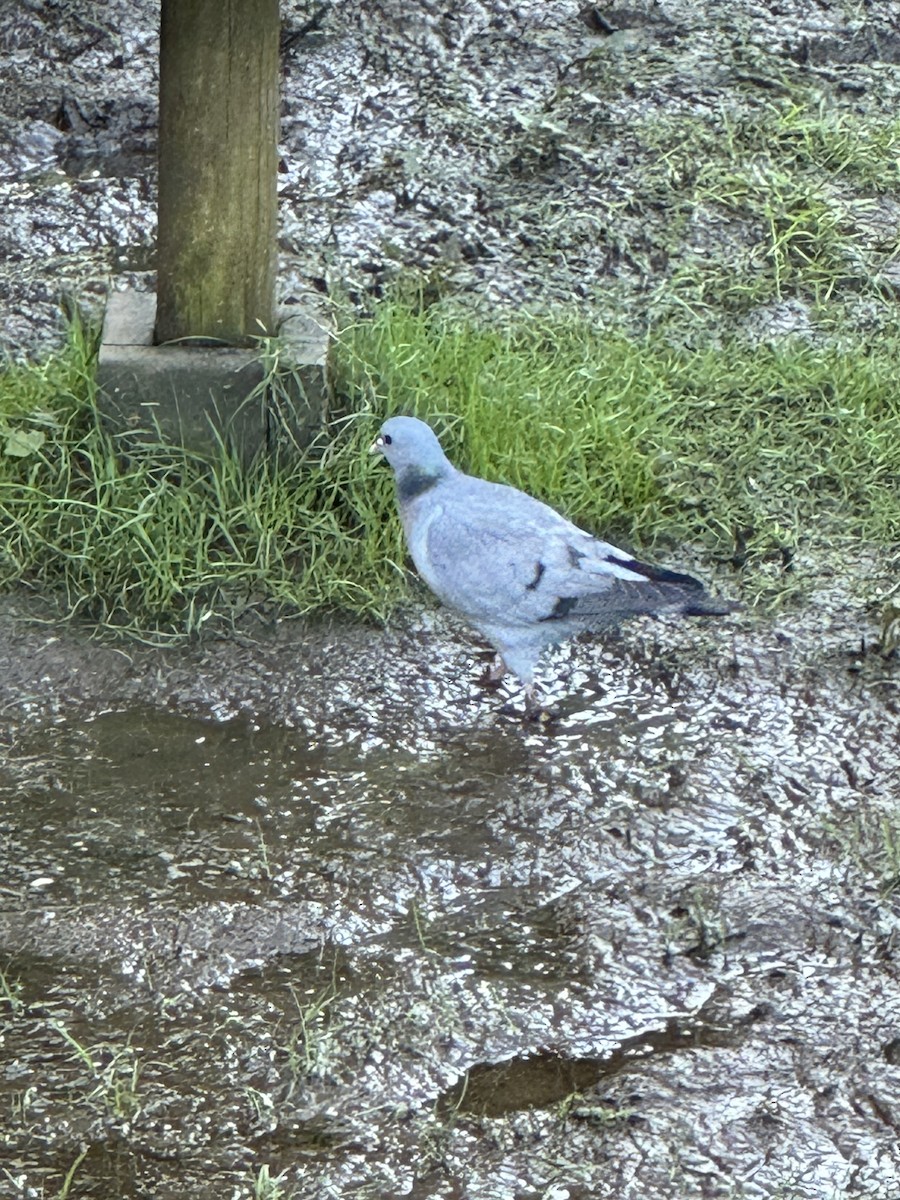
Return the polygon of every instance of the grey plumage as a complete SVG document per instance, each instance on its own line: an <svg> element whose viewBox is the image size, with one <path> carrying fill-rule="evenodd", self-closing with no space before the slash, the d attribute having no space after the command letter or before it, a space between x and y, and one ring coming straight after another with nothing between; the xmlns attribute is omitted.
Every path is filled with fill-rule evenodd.
<svg viewBox="0 0 900 1200"><path fill-rule="evenodd" d="M545 650L582 630L606 628L634 614L722 615L737 606L710 596L699 581L688 575L650 566L578 528L547 505L514 488L464 474L451 465L430 426L415 418L393 417L384 424L371 450L380 450L395 472L399 511L411 556L421 577L442 602L462 616L495 647L503 664L526 684L531 702L536 664Z"/></svg>

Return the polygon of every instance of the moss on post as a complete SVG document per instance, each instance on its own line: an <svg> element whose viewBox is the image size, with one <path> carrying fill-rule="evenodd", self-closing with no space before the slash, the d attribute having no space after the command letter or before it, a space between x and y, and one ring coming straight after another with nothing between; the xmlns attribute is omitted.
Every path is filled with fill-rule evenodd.
<svg viewBox="0 0 900 1200"><path fill-rule="evenodd" d="M201 335L244 345L254 336L273 331L277 212L276 176L279 105L279 0L161 0L160 79L158 284L157 341Z"/></svg>

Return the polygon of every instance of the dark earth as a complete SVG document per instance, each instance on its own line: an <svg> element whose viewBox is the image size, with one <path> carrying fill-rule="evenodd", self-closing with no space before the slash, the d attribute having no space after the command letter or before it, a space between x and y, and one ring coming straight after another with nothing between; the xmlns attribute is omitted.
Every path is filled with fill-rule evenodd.
<svg viewBox="0 0 900 1200"><path fill-rule="evenodd" d="M249 618L231 636L171 647L98 639L22 588L0 610L0 1197L388 1197L559 1200L731 1197L894 1200L900 1195L900 686L889 604L897 574L883 549L795 557L800 598L713 622L634 622L617 635L561 647L542 672L551 721L522 722L520 694L483 689L478 649L465 629L423 603L400 611L389 626ZM363 298L407 266L439 269L473 308L507 302L600 304L602 283L638 303L646 267L586 232L612 186L640 193L641 178L604 169L609 142L589 139L594 161L549 144L541 171L518 168L548 131L594 102L579 65L603 56L619 90L603 111L613 129L653 107L679 110L722 102L747 71L806 70L826 88L898 89L900 7L891 3L642 3L593 9L563 3L284 5L283 300L341 281ZM58 345L56 296L63 285L100 300L110 284L152 287L155 6L26 2L0 13L3 57L3 345L16 354ZM715 583L734 595L740 587L723 569Z"/></svg>

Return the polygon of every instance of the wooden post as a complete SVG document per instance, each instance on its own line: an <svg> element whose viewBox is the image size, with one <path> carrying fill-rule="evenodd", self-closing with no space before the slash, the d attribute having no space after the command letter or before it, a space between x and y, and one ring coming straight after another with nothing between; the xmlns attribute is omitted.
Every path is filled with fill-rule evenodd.
<svg viewBox="0 0 900 1200"><path fill-rule="evenodd" d="M274 299L277 246L277 151L279 108L279 0L161 0L158 246L156 342L200 336L245 346L255 336L274 332Z"/></svg>

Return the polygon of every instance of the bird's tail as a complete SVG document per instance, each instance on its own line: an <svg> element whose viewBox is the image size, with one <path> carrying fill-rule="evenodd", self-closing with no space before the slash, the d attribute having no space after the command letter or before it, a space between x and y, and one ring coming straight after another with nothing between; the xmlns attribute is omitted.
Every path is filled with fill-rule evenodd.
<svg viewBox="0 0 900 1200"><path fill-rule="evenodd" d="M727 600L704 593L701 597L692 597L679 603L675 611L686 616L723 616L742 609L743 605L739 602Z"/></svg>
<svg viewBox="0 0 900 1200"><path fill-rule="evenodd" d="M647 582L638 584L634 591L638 594L643 591L643 612L669 612L687 616L724 616L741 608L740 603L713 596L707 592L702 582L687 574L636 562L628 563L629 568L642 575Z"/></svg>
<svg viewBox="0 0 900 1200"><path fill-rule="evenodd" d="M554 609L544 620L551 621L558 620L586 628L600 628L637 615L661 616L666 614L693 616L722 616L739 609L741 604L709 595L698 581L683 583L669 580L640 582L629 580L617 580L614 587L576 597L561 598Z"/></svg>
<svg viewBox="0 0 900 1200"><path fill-rule="evenodd" d="M614 593L614 604L620 618L629 615L676 615L709 617L726 615L740 609L740 603L709 594L702 583L692 577L671 572L669 578L647 578L646 582L621 581L617 583Z"/></svg>

